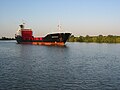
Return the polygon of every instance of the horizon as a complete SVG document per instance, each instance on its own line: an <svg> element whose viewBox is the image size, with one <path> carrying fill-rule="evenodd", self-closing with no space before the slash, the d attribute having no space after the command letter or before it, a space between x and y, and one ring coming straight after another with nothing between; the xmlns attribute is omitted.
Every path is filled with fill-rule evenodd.
<svg viewBox="0 0 120 90"><path fill-rule="evenodd" d="M9 0L2 0L0 4L0 9L1 13L0 16L1 20L0 21L0 38L3 37L8 37L12 38L14 37L20 23L26 23L26 27L29 28L31 28L33 31L34 36L43 36L49 33L57 31L57 26L59 23L60 20L62 26L62 30L60 31L67 31L72 32L73 35L78 36L84 36L88 35L92 36L105 35L105 36L109 35L113 35L120 36L120 24L119 26L120 20L120 11L119 13L120 7L120 1L118 0L74 0L76 1L70 0L62 0L58 1L54 0L33 0L35 1L29 0L23 0L19 1L15 0L7 1Z"/></svg>

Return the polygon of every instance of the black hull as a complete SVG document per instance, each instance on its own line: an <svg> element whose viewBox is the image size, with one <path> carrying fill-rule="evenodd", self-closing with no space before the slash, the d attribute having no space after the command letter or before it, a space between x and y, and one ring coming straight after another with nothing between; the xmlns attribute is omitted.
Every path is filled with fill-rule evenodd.
<svg viewBox="0 0 120 90"><path fill-rule="evenodd" d="M43 37L41 37L43 38L39 40L35 40L34 37L30 39L25 39L27 40L24 39L20 36L19 35L15 37L18 44L23 44L21 43L28 44L39 44L52 45L60 45L58 44L63 45L64 45L71 34L72 33L56 33L52 34L48 34L47 36Z"/></svg>

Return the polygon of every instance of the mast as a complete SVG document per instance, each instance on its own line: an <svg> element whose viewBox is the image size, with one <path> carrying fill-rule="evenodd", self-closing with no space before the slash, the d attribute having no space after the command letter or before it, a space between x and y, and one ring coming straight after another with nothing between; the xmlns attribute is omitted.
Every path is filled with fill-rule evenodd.
<svg viewBox="0 0 120 90"><path fill-rule="evenodd" d="M59 19L58 30L59 32L61 30L61 26L60 21Z"/></svg>

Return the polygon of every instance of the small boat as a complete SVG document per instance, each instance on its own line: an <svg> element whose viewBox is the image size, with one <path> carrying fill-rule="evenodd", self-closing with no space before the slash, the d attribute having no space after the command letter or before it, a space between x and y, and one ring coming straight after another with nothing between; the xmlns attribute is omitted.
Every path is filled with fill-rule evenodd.
<svg viewBox="0 0 120 90"><path fill-rule="evenodd" d="M20 27L20 28L17 32L17 34L15 34L15 38L18 44L28 44L43 45L65 45L66 42L69 37L70 37L71 33L63 32L59 32L48 34L44 37L35 37L34 38L33 33L31 29L26 29L24 28L24 24L19 25ZM59 30L60 29L60 25L58 25Z"/></svg>

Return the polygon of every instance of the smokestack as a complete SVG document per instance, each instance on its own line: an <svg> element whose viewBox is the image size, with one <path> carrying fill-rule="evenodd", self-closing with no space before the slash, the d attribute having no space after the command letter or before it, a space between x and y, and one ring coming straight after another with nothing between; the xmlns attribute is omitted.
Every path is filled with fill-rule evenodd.
<svg viewBox="0 0 120 90"><path fill-rule="evenodd" d="M24 29L24 25L19 25L21 29Z"/></svg>

